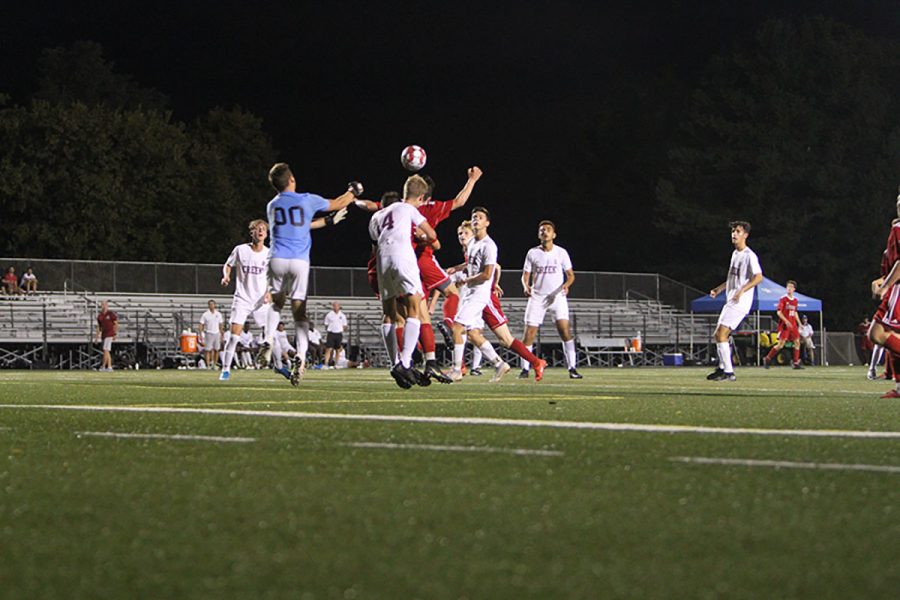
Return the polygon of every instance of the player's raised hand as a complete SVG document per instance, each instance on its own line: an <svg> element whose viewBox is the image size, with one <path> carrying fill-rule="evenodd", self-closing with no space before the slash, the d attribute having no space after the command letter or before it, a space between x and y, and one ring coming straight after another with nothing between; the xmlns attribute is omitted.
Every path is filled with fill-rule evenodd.
<svg viewBox="0 0 900 600"><path fill-rule="evenodd" d="M344 207L335 213L333 217L333 224L337 224L345 219L348 211L348 207Z"/></svg>
<svg viewBox="0 0 900 600"><path fill-rule="evenodd" d="M477 166L473 166L468 169L467 173L469 179L476 181L481 177L483 173L481 169Z"/></svg>

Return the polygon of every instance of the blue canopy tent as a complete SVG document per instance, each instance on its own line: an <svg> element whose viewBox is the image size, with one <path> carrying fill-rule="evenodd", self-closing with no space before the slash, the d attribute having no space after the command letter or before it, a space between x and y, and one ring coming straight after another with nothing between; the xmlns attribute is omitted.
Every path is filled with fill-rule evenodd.
<svg viewBox="0 0 900 600"><path fill-rule="evenodd" d="M778 303L781 297L786 294L786 288L770 279L764 277L761 283L754 289L754 298L751 311L756 313L756 333L760 331L760 312L776 312ZM795 296L798 300L798 311L800 315L808 313L819 313L819 330L823 357L825 356L824 341L822 301L796 292ZM719 313L727 300L724 292L715 298L705 295L694 299L691 303L691 312L698 313ZM757 362L759 362L759 355L757 351ZM757 334L757 346L759 343Z"/></svg>

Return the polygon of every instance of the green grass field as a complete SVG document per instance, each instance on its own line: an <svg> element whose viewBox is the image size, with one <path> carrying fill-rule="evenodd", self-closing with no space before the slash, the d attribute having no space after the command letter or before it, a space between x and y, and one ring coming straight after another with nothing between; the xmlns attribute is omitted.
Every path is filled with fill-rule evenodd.
<svg viewBox="0 0 900 600"><path fill-rule="evenodd" d="M897 598L900 594L900 401L878 398L891 384L866 381L862 368L738 370L738 383L707 383L704 369L586 369L584 381L570 381L560 369L550 370L543 383L469 377L457 384L402 391L383 370L313 371L297 390L275 374L238 371L231 382L221 385L213 372L0 372L0 598L715 598Z"/></svg>

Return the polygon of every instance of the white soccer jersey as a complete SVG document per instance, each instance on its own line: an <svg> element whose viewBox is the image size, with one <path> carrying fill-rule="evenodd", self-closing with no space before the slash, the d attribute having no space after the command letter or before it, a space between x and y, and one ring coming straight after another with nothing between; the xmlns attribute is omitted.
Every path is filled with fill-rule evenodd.
<svg viewBox="0 0 900 600"><path fill-rule="evenodd" d="M532 294L543 296L554 294L561 289L566 279L566 271L572 270L572 264L568 252L562 247L555 245L550 251L545 251L539 246L530 249L526 255L523 271L532 273Z"/></svg>
<svg viewBox="0 0 900 600"><path fill-rule="evenodd" d="M324 319L324 323L327 333L342 333L347 325L348 323L347 319L343 312L336 313L334 310L328 312Z"/></svg>
<svg viewBox="0 0 900 600"><path fill-rule="evenodd" d="M251 306L255 306L261 302L267 291L267 272L269 257L269 249L265 246L261 252L254 252L250 243L237 245L232 251L225 264L233 268L235 283L234 298L244 302Z"/></svg>
<svg viewBox="0 0 900 600"><path fill-rule="evenodd" d="M497 265L498 259L498 250L494 241L487 234L483 239L479 240L474 237L468 242L466 255L467 257L466 269L468 277L473 277L479 274L489 265ZM486 298L490 298L490 293L493 287L493 280L489 280L473 284L472 283L466 284L470 294L478 294Z"/></svg>
<svg viewBox="0 0 900 600"><path fill-rule="evenodd" d="M370 238L377 243L379 254L383 256L411 256L415 259L411 238L412 230L426 219L413 205L403 202L397 202L378 211L372 216L369 226Z"/></svg>
<svg viewBox="0 0 900 600"><path fill-rule="evenodd" d="M203 313L200 319L200 324L202 324L204 328L204 332L211 333L219 333L223 320L222 313L217 310L215 312L208 310Z"/></svg>
<svg viewBox="0 0 900 600"><path fill-rule="evenodd" d="M749 282L754 275L762 273L758 257L749 247L745 247L742 251L734 250L732 256L728 276L726 282L726 296L729 303L736 292ZM752 306L753 298L753 292L742 295L737 304L741 310L749 311Z"/></svg>

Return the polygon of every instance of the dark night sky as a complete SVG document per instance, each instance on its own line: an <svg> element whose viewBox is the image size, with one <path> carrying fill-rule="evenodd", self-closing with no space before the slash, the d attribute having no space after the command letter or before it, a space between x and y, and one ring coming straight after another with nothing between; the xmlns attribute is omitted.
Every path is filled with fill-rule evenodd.
<svg viewBox="0 0 900 600"><path fill-rule="evenodd" d="M303 189L334 197L349 179L363 180L371 197L401 186L405 175L398 162L399 149L414 142L429 151L428 172L438 181L438 198L451 198L464 182L466 167L478 163L486 172L470 204L487 205L494 213L492 233L501 248L501 262L517 269L542 217L558 221L561 245L576 235L589 235L591 223L613 218L618 198L598 198L592 215L573 210L558 190L561 173L596 105L629 81L648 81L668 71L691 85L711 55L727 51L751 35L766 17L824 14L883 36L900 36L900 13L894 1L760 1L754 2L719 1L549 2L294 2L76 3L6 2L0 12L0 90L23 102L32 88L34 63L41 49L85 39L99 41L118 72L131 74L138 83L167 94L176 118L188 120L214 106L239 105L262 117L282 160L292 164ZM356 214L340 231L325 231L316 238L313 264L361 264L368 252L363 215ZM572 257L577 269L623 269L613 252L581 252ZM456 258L455 246L441 255L446 264ZM446 223L439 231L446 242L454 228ZM200 262L217 262L222 257L197 257ZM609 176L600 165L593 177ZM649 263L638 270L657 271ZM270 165L260 165L260 178Z"/></svg>

